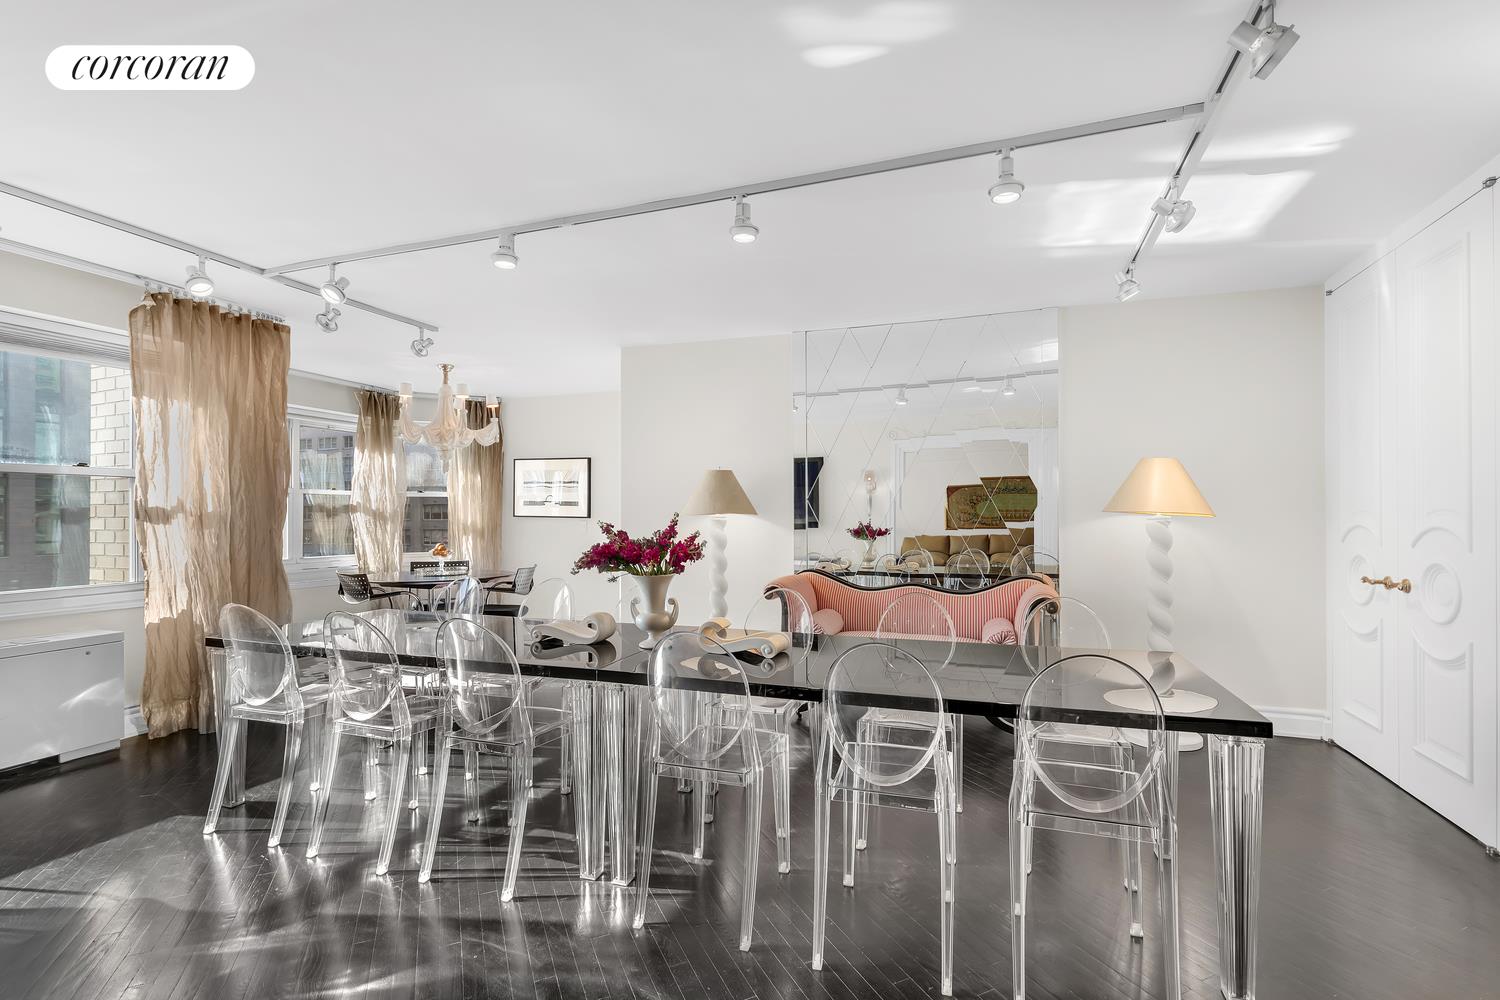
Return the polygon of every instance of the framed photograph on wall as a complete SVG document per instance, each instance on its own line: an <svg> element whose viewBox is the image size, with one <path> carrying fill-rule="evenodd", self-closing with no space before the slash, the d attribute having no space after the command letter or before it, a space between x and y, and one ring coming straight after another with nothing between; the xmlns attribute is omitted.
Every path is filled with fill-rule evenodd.
<svg viewBox="0 0 1500 1000"><path fill-rule="evenodd" d="M513 480L514 514L518 517L589 518L591 503L591 459L586 457L571 458L513 459Z"/></svg>

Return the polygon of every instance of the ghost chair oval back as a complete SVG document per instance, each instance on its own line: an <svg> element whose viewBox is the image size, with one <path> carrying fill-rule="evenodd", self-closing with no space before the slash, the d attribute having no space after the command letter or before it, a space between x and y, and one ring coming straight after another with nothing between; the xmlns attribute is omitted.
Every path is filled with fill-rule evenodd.
<svg viewBox="0 0 1500 1000"><path fill-rule="evenodd" d="M903 582L909 581L911 574L911 570L905 561L899 556L893 553L886 553L877 557L873 569L881 574L887 583L893 577Z"/></svg>
<svg viewBox="0 0 1500 1000"><path fill-rule="evenodd" d="M529 689L512 648L493 631L470 619L450 618L439 628L438 645L445 672L444 703L440 726L440 741L419 882L428 882L432 875L445 799L451 752L462 750L505 758L510 782L510 843L500 899L506 902L512 900L520 863L535 750L540 745L569 738L571 718L557 711L539 717L529 703ZM476 812L475 789L466 788L467 810L472 818Z"/></svg>
<svg viewBox="0 0 1500 1000"><path fill-rule="evenodd" d="M431 602L431 610L440 620L461 615L476 616L483 614L487 594L483 583L476 578L464 576L456 579L437 590Z"/></svg>
<svg viewBox="0 0 1500 1000"><path fill-rule="evenodd" d="M825 688L814 767L815 851L812 969L823 969L832 804L836 798L844 803L845 831L843 885L855 885L854 828L858 814L874 805L935 812L938 818L941 994L952 996L956 846L956 810L952 758L947 745L948 728L939 721L947 717L939 687L931 672L912 653L888 643L866 642L845 651L832 663ZM887 726L874 713L891 711L898 704L902 711L926 716L926 726Z"/></svg>
<svg viewBox="0 0 1500 1000"><path fill-rule="evenodd" d="M308 744L310 783L315 790L320 774L321 726L330 689L326 679L299 676L296 659L280 627L252 608L230 603L219 612L219 631L226 644L226 717L219 721L219 754L213 791L203 833L215 833L233 769L245 739L246 724L251 721L271 722L286 727L282 776L267 846L280 846L294 784L305 725L311 723Z"/></svg>
<svg viewBox="0 0 1500 1000"><path fill-rule="evenodd" d="M954 591L965 592L983 589L989 583L990 562L986 553L974 548L966 548L947 562L945 569L945 588Z"/></svg>
<svg viewBox="0 0 1500 1000"><path fill-rule="evenodd" d="M934 673L940 672L950 664L958 648L956 628L948 611L932 594L913 589L904 593L886 607L877 623L876 640L906 647ZM952 714L943 719L948 732L947 744L954 758L952 771L955 782L955 809L963 812L963 718ZM908 712L898 709L877 709L869 714L868 721L891 727L906 725L920 728L932 724L930 714ZM868 833L868 810L861 812L855 842L858 850L865 849Z"/></svg>
<svg viewBox="0 0 1500 1000"><path fill-rule="evenodd" d="M750 697L744 666L721 642L697 632L668 633L651 652L648 670L649 732L644 780L644 806L640 815L640 864L633 922L635 929L643 928L649 892L657 794L660 778L693 780L697 794L704 795L709 781L742 787L745 792L744 858L739 946L743 952L751 947L760 844L762 771L767 767L778 768L788 751L785 735L756 728L749 712L725 713L720 702L725 695L748 701Z"/></svg>
<svg viewBox="0 0 1500 1000"><path fill-rule="evenodd" d="M343 734L395 744L387 820L375 872L382 876L388 871L397 830L408 809L417 808L416 795L404 796L409 769L415 771L418 756L412 753L414 739L436 728L442 705L431 694L423 675L401 667L392 639L367 617L336 611L324 619L325 645L333 661L332 688L328 703L323 774L308 857L316 857L320 849L337 768L339 743ZM417 781L415 772L410 776L413 792Z"/></svg>
<svg viewBox="0 0 1500 1000"><path fill-rule="evenodd" d="M1016 726L1016 755L1009 806L1013 952L1013 996L1025 1000L1025 925L1028 908L1028 879L1032 858L1032 831L1038 829L1119 839L1139 852L1141 843L1150 844L1158 859L1159 911L1162 915L1163 954L1167 997L1180 997L1176 853L1176 737L1165 730L1165 716L1148 680L1128 664L1106 655L1088 653L1063 657L1048 665L1032 680L1021 701ZM1145 733L1143 752L1099 754L1097 747L1110 745L1117 725L1097 723L1100 718L1118 720ZM1132 893L1130 937L1143 937L1138 893ZM1113 700L1123 692L1150 709L1120 708ZM1080 730L1099 729L1092 744L1079 739Z"/></svg>
<svg viewBox="0 0 1500 1000"><path fill-rule="evenodd" d="M739 627L730 627L716 636L758 676L797 676L816 643L811 608L801 593L785 588L768 586L741 619ZM783 736L790 749L793 719L802 703L794 700L753 697L746 703L733 696L725 696L719 704L727 717L749 708L754 727ZM772 791L778 854L778 872L790 872L790 753L772 767ZM712 793L700 813L700 822L712 822Z"/></svg>
<svg viewBox="0 0 1500 1000"><path fill-rule="evenodd" d="M562 578L552 577L533 584L517 608L518 617L529 621L546 622L566 621L573 619L573 595L570 585Z"/></svg>
<svg viewBox="0 0 1500 1000"><path fill-rule="evenodd" d="M1042 575L1052 577L1058 573L1058 561L1056 557L1031 545L1026 545L1018 548L1012 556L1009 565L1009 576Z"/></svg>
<svg viewBox="0 0 1500 1000"><path fill-rule="evenodd" d="M900 560L909 577L915 576L926 582L930 581L935 568L932 554L925 549L919 547L905 551L900 556Z"/></svg>
<svg viewBox="0 0 1500 1000"><path fill-rule="evenodd" d="M403 606L410 605L411 593L406 591L384 590L372 586L368 573L349 571L337 571L338 587L338 594L346 604L361 605L376 601L385 601L389 607L395 607L398 602Z"/></svg>

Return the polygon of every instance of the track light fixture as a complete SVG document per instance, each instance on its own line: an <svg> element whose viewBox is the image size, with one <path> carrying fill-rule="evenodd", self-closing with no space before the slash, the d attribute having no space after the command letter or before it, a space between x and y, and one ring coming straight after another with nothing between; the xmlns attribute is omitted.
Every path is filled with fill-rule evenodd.
<svg viewBox="0 0 1500 1000"><path fill-rule="evenodd" d="M518 267L518 258L514 246L514 234L504 234L499 237L497 249L491 255L491 262L496 268L504 270L512 270Z"/></svg>
<svg viewBox="0 0 1500 1000"><path fill-rule="evenodd" d="M1152 204L1152 211L1166 219L1163 228L1167 233L1175 233L1184 230L1196 215L1196 209L1192 201L1183 199L1159 198Z"/></svg>
<svg viewBox="0 0 1500 1000"><path fill-rule="evenodd" d="M1012 376L1006 376L1003 383L1000 391L1002 396L1009 397L1015 396L1017 392Z"/></svg>
<svg viewBox="0 0 1500 1000"><path fill-rule="evenodd" d="M1025 189L1024 184L1015 178L1013 168L1013 149L1005 149L1000 153L999 181L989 189L988 194L993 203L999 205L1011 204L1019 200Z"/></svg>
<svg viewBox="0 0 1500 1000"><path fill-rule="evenodd" d="M339 328L338 320L342 311L330 304L324 311L316 315L315 320L320 329L327 333L336 333Z"/></svg>
<svg viewBox="0 0 1500 1000"><path fill-rule="evenodd" d="M1301 37L1292 26L1278 25L1275 20L1274 2L1270 7L1270 24L1264 29L1249 21L1242 21L1232 32L1228 40L1231 46L1248 57L1251 62L1251 75L1260 79L1267 78Z"/></svg>
<svg viewBox="0 0 1500 1000"><path fill-rule="evenodd" d="M759 234L759 229L751 221L750 205L743 196L736 196L735 201L735 219L730 231L732 239L737 243L746 244L754 242Z"/></svg>
<svg viewBox="0 0 1500 1000"><path fill-rule="evenodd" d="M347 300L347 289L349 285L349 278L338 278L336 274L336 264L331 264L329 268L329 278L320 286L319 291L322 298L331 305L335 306L344 304Z"/></svg>
<svg viewBox="0 0 1500 1000"><path fill-rule="evenodd" d="M420 358L424 358L428 356L433 345L434 341L431 337L427 336L425 331L419 328L417 336L410 344L411 353L416 357Z"/></svg>
<svg viewBox="0 0 1500 1000"><path fill-rule="evenodd" d="M1116 279L1118 287L1117 298L1119 302L1126 302L1138 295L1141 288L1140 284L1134 276L1133 265L1125 270L1116 274Z"/></svg>
<svg viewBox="0 0 1500 1000"><path fill-rule="evenodd" d="M906 387L902 386L898 390L893 403L898 406L905 406L909 404L906 392Z"/></svg>
<svg viewBox="0 0 1500 1000"><path fill-rule="evenodd" d="M196 266L187 268L187 278L184 286L188 293L195 298L205 298L213 294L215 287L213 280L206 274L206 258L199 256Z"/></svg>

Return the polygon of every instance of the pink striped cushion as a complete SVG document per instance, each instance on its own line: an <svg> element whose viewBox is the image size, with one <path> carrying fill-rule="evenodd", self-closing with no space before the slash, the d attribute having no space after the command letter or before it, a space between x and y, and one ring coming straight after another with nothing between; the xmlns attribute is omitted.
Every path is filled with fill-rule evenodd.
<svg viewBox="0 0 1500 1000"><path fill-rule="evenodd" d="M1013 623L1004 618L996 618L986 623L982 635L982 640L987 643L1013 645L1017 644L1017 633Z"/></svg>
<svg viewBox="0 0 1500 1000"><path fill-rule="evenodd" d="M841 615L835 610L831 608L824 608L812 613L812 627L814 634L821 634L832 635L842 633L844 623Z"/></svg>
<svg viewBox="0 0 1500 1000"><path fill-rule="evenodd" d="M816 573L807 572L775 579L767 586L794 589L808 598L812 610L833 609L842 617L844 632L876 632L882 611L901 596L914 591L932 596L952 617L957 637L971 641L985 641L985 627L995 619L1004 619L1014 625L1024 595L1037 600L1036 589L1056 594L1035 580L1019 579L989 590L975 593L947 593L916 586L900 586L876 590L862 590Z"/></svg>

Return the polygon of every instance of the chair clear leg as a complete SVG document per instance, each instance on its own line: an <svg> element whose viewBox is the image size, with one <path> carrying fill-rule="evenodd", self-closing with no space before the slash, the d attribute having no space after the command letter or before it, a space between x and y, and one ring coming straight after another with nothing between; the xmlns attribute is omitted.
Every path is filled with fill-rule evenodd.
<svg viewBox="0 0 1500 1000"><path fill-rule="evenodd" d="M439 833L441 817L443 812L448 774L450 768L452 745L451 737L443 737L433 763L435 771L432 787L424 854L418 880L423 883L430 881Z"/></svg>
<svg viewBox="0 0 1500 1000"><path fill-rule="evenodd" d="M235 747L245 726L243 721L235 718L227 711L218 719L218 756L214 788L206 821L203 830L205 835L214 833L230 786L235 755Z"/></svg>
<svg viewBox="0 0 1500 1000"><path fill-rule="evenodd" d="M376 799L378 795L379 775L379 741L373 738L367 738L365 742L366 748L364 763L363 779L364 797L367 802Z"/></svg>
<svg viewBox="0 0 1500 1000"><path fill-rule="evenodd" d="M952 735L953 757L953 780L955 809L956 813L962 813L964 808L963 801L963 762L964 716L960 714L950 714L950 731Z"/></svg>
<svg viewBox="0 0 1500 1000"><path fill-rule="evenodd" d="M409 769L407 795L407 808L413 810L419 809L419 775L425 771L425 764L427 756L427 741L431 731L425 731L414 736Z"/></svg>
<svg viewBox="0 0 1500 1000"><path fill-rule="evenodd" d="M1023 823L1021 811L1024 784L1027 778L1019 768L1013 779L1008 811L1009 823L1010 867L1009 875L1012 910L1012 950L1013 994L1014 1000L1024 1000L1025 986L1025 921L1027 878L1029 867L1028 849L1030 826Z"/></svg>
<svg viewBox="0 0 1500 1000"><path fill-rule="evenodd" d="M306 717L305 744L308 758L308 789L314 796L322 788L323 766L323 751L326 738L326 717L324 711L320 708L311 712Z"/></svg>
<svg viewBox="0 0 1500 1000"><path fill-rule="evenodd" d="M954 841L953 828L956 824L956 798L952 776L944 761L939 761L936 768L938 829L940 846L940 900L941 996L953 996L953 954L955 931L956 866L951 852Z"/></svg>
<svg viewBox="0 0 1500 1000"><path fill-rule="evenodd" d="M775 758L771 766L773 806L777 847L778 873L791 872L790 834L790 754L787 748Z"/></svg>
<svg viewBox="0 0 1500 1000"><path fill-rule="evenodd" d="M704 856L706 825L709 812L708 781L699 779L694 782L692 806L694 819L693 828L694 835L692 853L694 860L701 860Z"/></svg>
<svg viewBox="0 0 1500 1000"><path fill-rule="evenodd" d="M404 788L412 747L412 736L402 735L396 739L396 758L392 770L392 786L389 811L376 869L376 875L384 875L388 872L397 831L406 810L402 808Z"/></svg>
<svg viewBox="0 0 1500 1000"><path fill-rule="evenodd" d="M480 763L480 756L476 747L467 743L463 748L464 771L465 815L467 823L478 823L481 817L481 810L479 797Z"/></svg>
<svg viewBox="0 0 1500 1000"><path fill-rule="evenodd" d="M749 951L752 942L761 838L760 833L762 814L762 782L759 774L752 771L745 786L745 850L746 866L744 875L740 937L739 946L741 951Z"/></svg>
<svg viewBox="0 0 1500 1000"><path fill-rule="evenodd" d="M419 738L419 751L413 755L417 762L414 774L424 776L429 773L429 756L434 755L438 732L434 729L422 734Z"/></svg>
<svg viewBox="0 0 1500 1000"><path fill-rule="evenodd" d="M842 878L842 884L847 887L854 886L854 871L856 848L856 839L860 808L859 802L860 792L846 788L844 808L844 862Z"/></svg>
<svg viewBox="0 0 1500 1000"><path fill-rule="evenodd" d="M289 722L285 728L284 755L282 775L278 790L278 797L268 841L268 847L276 847L280 844L291 797L296 781L296 772L303 732L303 723L300 718Z"/></svg>
<svg viewBox="0 0 1500 1000"><path fill-rule="evenodd" d="M635 909L631 925L636 929L644 928L645 912L649 894L649 884L652 865L652 850L656 815L658 780L654 766L643 777L644 802L640 818L639 846L640 856L637 868Z"/></svg>
<svg viewBox="0 0 1500 1000"><path fill-rule="evenodd" d="M334 789L334 776L336 771L341 730L336 721L330 721L325 728L325 741L323 753L323 774L320 791L314 796L315 812L313 827L306 853L307 858L317 858L325 828L328 808ZM361 753L362 770L364 765L364 757Z"/></svg>
<svg viewBox="0 0 1500 1000"><path fill-rule="evenodd" d="M511 902L514 897L516 881L521 864L526 815L530 797L531 773L534 767L532 747L528 742L512 749L512 797L510 831L510 841L501 897L501 902Z"/></svg>
<svg viewBox="0 0 1500 1000"><path fill-rule="evenodd" d="M570 724L565 724L559 735L559 779L560 795L570 795L572 790L572 782L571 737Z"/></svg>
<svg viewBox="0 0 1500 1000"><path fill-rule="evenodd" d="M814 764L815 771L814 792L815 827L814 832L814 881L812 969L820 971L823 967L826 917L832 799L828 771L831 752L825 726L820 725Z"/></svg>

